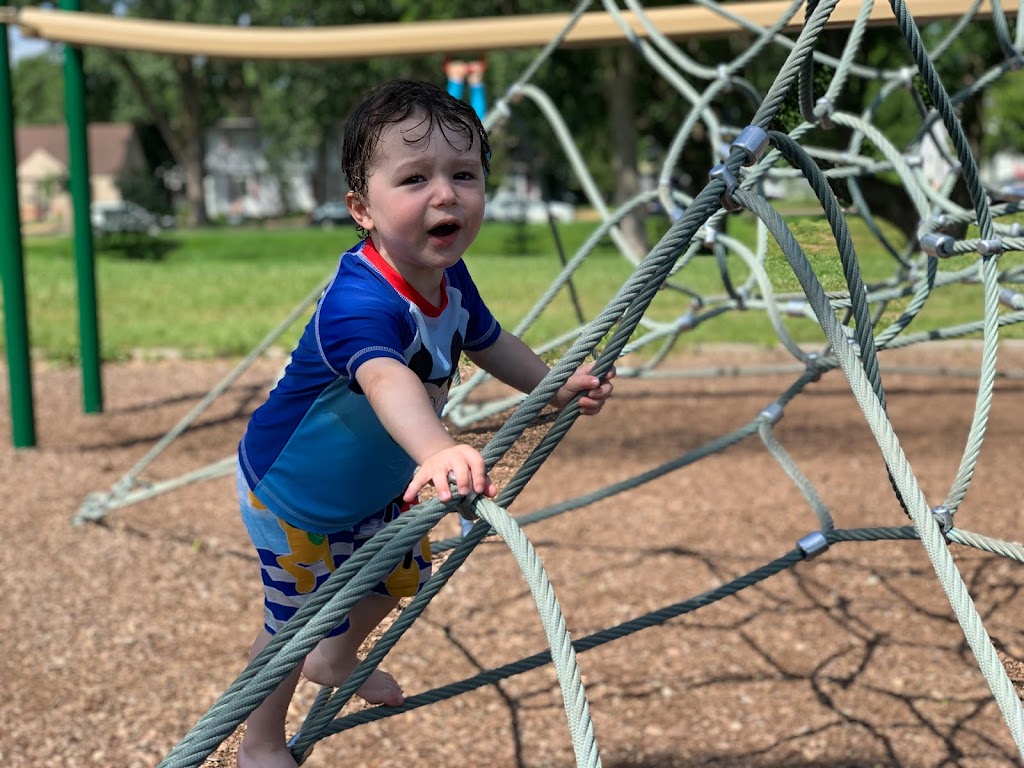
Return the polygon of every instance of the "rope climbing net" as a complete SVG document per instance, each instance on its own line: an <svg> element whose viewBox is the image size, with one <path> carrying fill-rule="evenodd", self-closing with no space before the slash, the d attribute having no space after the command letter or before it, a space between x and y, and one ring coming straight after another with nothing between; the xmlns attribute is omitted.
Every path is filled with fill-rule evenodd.
<svg viewBox="0 0 1024 768"><path fill-rule="evenodd" d="M654 346L655 352L634 368L619 368L619 375L654 376L680 335L726 313L756 310L766 315L781 344L794 358L795 379L761 413L740 428L636 477L516 520L505 512L568 431L580 411L573 405L561 411L496 499L471 502L478 521L465 537L436 542L432 548L449 556L371 650L345 686L322 690L290 745L298 760L330 735L488 685L551 662L557 672L578 765L600 766L599 750L574 655L705 606L849 541L920 540L1019 750L1024 757L1024 711L948 549L951 542L1022 561L1024 547L954 526L954 518L972 481L986 430L995 380L1000 328L1024 320L1024 297L1014 289L1021 270L1000 268L1000 256L1024 246L1020 224L1009 219L1022 208L1017 202L991 203L956 112L957 104L1020 66L1024 28L1019 10L1014 34L998 1L991 2L991 23L1005 58L963 92L948 94L934 66L960 32L979 18L981 2L970 5L939 44L928 50L904 0L890 0L893 20L907 43L911 65L888 71L856 63L876 7L864 1L838 59L815 50L838 0L794 1L774 23L763 28L708 0L696 3L753 32L753 42L736 59L709 67L689 57L657 30L636 0L623 3L645 33L641 36L611 0L603 8L654 71L667 80L691 105L667 153L657 187L614 209L602 198L555 104L532 82L536 72L563 43L590 3L584 3L487 114L488 128L529 104L543 113L600 222L514 332L527 331L603 240L610 239L630 263L632 272L600 313L544 347L566 350L533 393L512 399L469 400L487 377L476 373L454 390L446 415L461 426L513 409L482 452L492 468L532 425L561 384L588 357L597 376L640 347ZM523 528L530 523L622 493L756 435L786 471L816 516L817 527L783 556L709 591L582 638L571 640L553 590ZM482 540L494 532L506 542L526 576L546 631L551 650L409 698L401 707L376 707L340 717L341 709ZM329 579L168 754L161 767L198 766L418 541L466 500L443 503L435 499L419 505L379 533ZM840 368L881 451L894 493L911 525L843 530L773 432L787 404L812 382ZM981 332L982 347L975 412L955 478L942 504L929 505L887 417L879 354L885 350ZM234 458L156 486L140 481L141 474L165 448L317 299L321 286L107 493L91 494L77 514L77 521L99 519L109 511L193 481L230 472ZM805 179L828 222L842 266L844 289L827 291L797 237L763 191L765 180ZM919 225L903 249L886 240L857 181L881 174L900 180ZM964 281L981 286L985 310L980 320L925 333L905 332L934 292ZM892 278L868 284L862 275L845 215L829 182L845 179L857 208L894 259ZM922 108L921 126L909 146L896 146L872 121L888 94L919 83L933 106ZM671 175L699 122L720 154L705 187L691 198L672 188ZM618 227L631 210L657 200L668 213L669 224L659 242L646 254L635 253ZM722 294L699 293L686 284L687 271L701 250L713 249L720 270ZM775 45L786 48L786 60L770 88L762 95L743 76L744 69ZM744 128L726 125L716 111L716 97L729 88L749 93L755 114ZM877 79L879 94L873 106L856 115L834 107L852 77ZM802 292L778 295L766 268L769 242L780 248ZM784 320L790 314L816 321L825 337L822 349L808 353L791 335ZM687 299L675 320L656 322L646 313L656 295L667 290ZM921 152L939 134L948 172L936 181L922 171ZM814 130L837 126L849 131L850 143L842 153L809 145ZM757 219L756 243L746 243L725 233L726 216L741 212ZM773 130L773 120L795 87L802 122L787 131ZM815 72L826 65L833 73L823 96L814 93ZM956 204L951 194L958 179L966 185L971 207ZM903 310L886 325L880 323L884 309L899 299ZM802 7L805 15L795 39L785 36ZM942 270L948 258L966 256L967 266ZM971 237L954 237L952 230L974 232Z"/></svg>

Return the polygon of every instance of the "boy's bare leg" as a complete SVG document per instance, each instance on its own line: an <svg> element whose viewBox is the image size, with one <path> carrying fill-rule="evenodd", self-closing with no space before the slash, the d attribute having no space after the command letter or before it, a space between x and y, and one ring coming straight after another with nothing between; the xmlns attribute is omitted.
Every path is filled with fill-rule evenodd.
<svg viewBox="0 0 1024 768"><path fill-rule="evenodd" d="M351 626L344 634L323 639L307 657L302 668L302 673L313 682L332 687L340 687L355 669L360 660L357 654L359 647L370 633L398 604L398 599L367 594L353 607L348 617ZM356 693L369 703L398 706L405 702L401 687L391 675L377 668L372 672Z"/></svg>
<svg viewBox="0 0 1024 768"><path fill-rule="evenodd" d="M301 672L301 667L297 667L249 716L237 756L238 768L296 768L297 764L287 747L285 728L287 711ZM254 642L250 651L250 659L254 658L269 642L273 636L264 628Z"/></svg>

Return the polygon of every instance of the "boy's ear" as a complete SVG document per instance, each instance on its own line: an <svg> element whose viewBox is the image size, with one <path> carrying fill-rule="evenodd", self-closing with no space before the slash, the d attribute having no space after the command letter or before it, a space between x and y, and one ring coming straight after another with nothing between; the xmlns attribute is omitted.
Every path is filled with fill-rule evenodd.
<svg viewBox="0 0 1024 768"><path fill-rule="evenodd" d="M362 197L350 189L346 194L345 201L354 221L359 227L368 232L372 227L372 218Z"/></svg>

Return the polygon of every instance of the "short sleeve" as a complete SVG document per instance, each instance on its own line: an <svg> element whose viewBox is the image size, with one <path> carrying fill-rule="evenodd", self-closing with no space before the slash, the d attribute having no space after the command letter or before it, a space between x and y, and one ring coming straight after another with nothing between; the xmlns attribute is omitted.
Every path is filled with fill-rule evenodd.
<svg viewBox="0 0 1024 768"><path fill-rule="evenodd" d="M405 363L403 351L411 341L411 331L408 318L395 303L384 300L379 296L356 291L341 293L328 292L318 309L316 320L316 338L320 353L325 362L339 374L354 380L357 369L368 360L380 357L389 357Z"/></svg>
<svg viewBox="0 0 1024 768"><path fill-rule="evenodd" d="M462 306L468 314L468 320L463 348L472 351L480 351L492 345L501 334L501 326L485 304L463 260L447 270L448 280L460 292Z"/></svg>

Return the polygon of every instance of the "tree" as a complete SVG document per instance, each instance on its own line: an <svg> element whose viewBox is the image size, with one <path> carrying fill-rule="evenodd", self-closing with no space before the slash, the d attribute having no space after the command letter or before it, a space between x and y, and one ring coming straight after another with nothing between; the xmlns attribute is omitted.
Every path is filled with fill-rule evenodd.
<svg viewBox="0 0 1024 768"><path fill-rule="evenodd" d="M47 54L21 59L15 66L12 75L12 86L15 117L19 124L50 124L59 123L64 120L64 88L55 88L53 84L62 82L63 76L60 54Z"/></svg>

